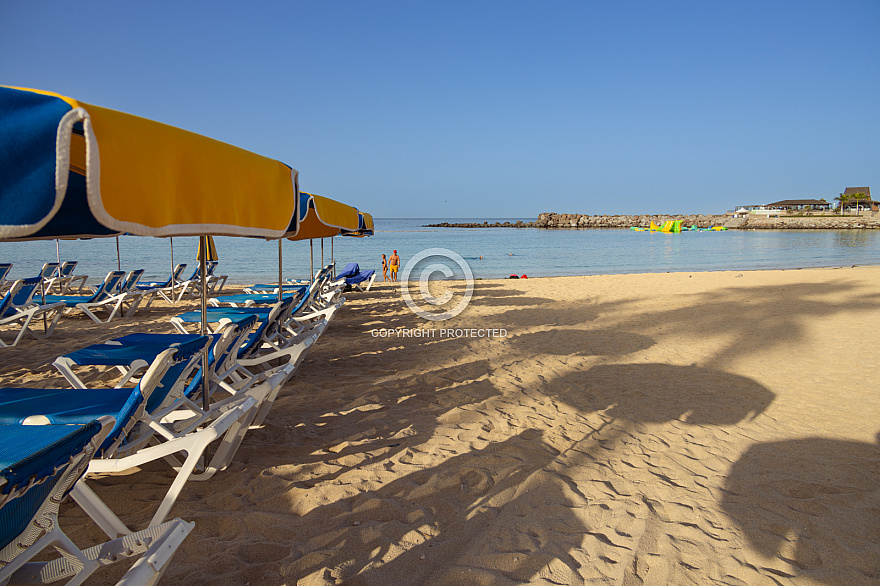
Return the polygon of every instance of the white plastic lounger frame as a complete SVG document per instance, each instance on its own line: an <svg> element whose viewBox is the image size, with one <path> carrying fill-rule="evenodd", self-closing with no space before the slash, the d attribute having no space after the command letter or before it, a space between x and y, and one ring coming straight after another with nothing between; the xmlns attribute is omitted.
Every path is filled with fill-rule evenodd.
<svg viewBox="0 0 880 586"><path fill-rule="evenodd" d="M141 556L119 583L140 586L156 584L168 566L169 561L183 540L193 530L194 524L177 519L82 550L77 547L59 528L57 515L64 495L72 482L76 481L88 461L114 425L113 417L100 417L101 431L94 436L85 450L74 456L69 469L58 483L51 497L46 500L32 522L28 535L22 535L0 552L0 558L9 561L0 567L0 584L46 584L67 578L69 586L81 585L99 568L123 560ZM29 561L49 548L53 548L62 556L50 561L35 562Z"/></svg>
<svg viewBox="0 0 880 586"><path fill-rule="evenodd" d="M188 480L206 480L229 465L245 434L258 414L258 407L265 399L277 391L273 386L280 386L289 374L282 371L265 382L250 389L240 396L222 406L222 413L205 426L184 435L176 435L162 425L164 432L157 433L166 441L140 449L136 453L119 458L107 459L94 459L89 463L88 473L101 473L125 471L159 459L169 459L182 452L186 452L186 458L179 466L176 477L148 525L155 526L164 520ZM130 533L129 529L106 506L85 483L83 478L70 494L109 537L116 537ZM218 439L221 441L207 466L198 474L194 473L208 445ZM175 412L177 417L191 416L202 419L201 414L194 412Z"/></svg>
<svg viewBox="0 0 880 586"><path fill-rule="evenodd" d="M0 313L12 313L0 319L0 326L13 325L20 325L20 329L14 340L10 343L5 342L0 337L0 348L4 348L17 346L26 332L38 339L50 336L53 332L59 321L65 307L64 303L59 302L44 305L28 304L21 306L11 304L5 307L0 306ZM42 332L30 328L34 318L39 316L45 316L47 320ZM14 282L7 294L11 300L24 285L24 280Z"/></svg>

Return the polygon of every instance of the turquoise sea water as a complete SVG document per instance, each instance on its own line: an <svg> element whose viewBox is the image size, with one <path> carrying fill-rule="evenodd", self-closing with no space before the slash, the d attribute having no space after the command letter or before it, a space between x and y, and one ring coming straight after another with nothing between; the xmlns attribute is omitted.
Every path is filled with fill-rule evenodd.
<svg viewBox="0 0 880 586"><path fill-rule="evenodd" d="M738 231L667 234L611 229L555 230L490 228L482 229L426 228L422 225L441 221L482 223L483 219L376 219L376 234L369 238L334 238L334 251L338 266L357 261L362 268L381 269L381 254L397 249L404 264L421 250L436 247L448 248L464 258L477 278L500 278L514 274L532 277L657 272L772 269L880 264L880 230ZM219 273L230 276L231 283L273 282L278 278L278 242L244 238L217 237L216 241L220 262ZM122 270L145 268L145 279L167 278L171 263L170 239L121 236L119 246ZM90 274L92 283L117 266L116 238L59 242L61 260L79 260L78 274ZM0 262L14 262L11 278L34 275L43 262L56 260L56 241L0 243ZM282 260L284 276L306 278L309 272L309 243L284 241ZM174 238L174 262L187 262L189 274L196 265L197 238ZM314 241L315 267L321 263L320 241ZM324 239L324 260L329 262L331 252L330 239ZM488 221L514 221L518 218L493 218ZM463 273L456 267L452 267L457 278Z"/></svg>

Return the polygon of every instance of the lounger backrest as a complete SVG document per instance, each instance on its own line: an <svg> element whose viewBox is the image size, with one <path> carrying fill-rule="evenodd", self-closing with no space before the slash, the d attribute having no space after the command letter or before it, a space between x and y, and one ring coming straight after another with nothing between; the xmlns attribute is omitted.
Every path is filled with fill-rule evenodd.
<svg viewBox="0 0 880 586"><path fill-rule="evenodd" d="M258 320L255 315L250 315L224 325L220 334L211 335L214 340L208 371L209 380L214 377L216 371L224 372L233 368L239 349ZM192 397L202 389L202 383L205 370L199 365L199 369L186 388L185 393L186 397Z"/></svg>
<svg viewBox="0 0 880 586"><path fill-rule="evenodd" d="M39 276L44 279L52 277L55 272L59 267L59 263L45 263L42 268Z"/></svg>
<svg viewBox="0 0 880 586"><path fill-rule="evenodd" d="M216 261L210 261L206 263L206 277L211 276L213 272L216 267L217 263ZM192 281L196 281L200 280L200 267L197 266L189 280Z"/></svg>
<svg viewBox="0 0 880 586"><path fill-rule="evenodd" d="M300 297L296 305L291 304L291 309L289 313L286 317L290 320L290 317L295 316L309 303L313 296L314 292L310 289L304 293L302 297Z"/></svg>
<svg viewBox="0 0 880 586"><path fill-rule="evenodd" d="M119 417L110 433L100 449L105 457L125 449L127 435L142 418L145 412L149 413L166 404L174 398L172 391L182 392L185 384L184 378L190 371L191 364L201 349L211 340L206 336L202 336L192 341L171 347L157 355L137 385L131 392L128 399L118 413ZM176 356L180 350L180 355Z"/></svg>
<svg viewBox="0 0 880 586"><path fill-rule="evenodd" d="M180 278L180 275L187 266L187 264L185 263L181 263L177 265L176 266L173 272L173 276L176 278Z"/></svg>
<svg viewBox="0 0 880 586"><path fill-rule="evenodd" d="M62 278L71 276L79 261L64 261L61 265L59 269L59 274Z"/></svg>
<svg viewBox="0 0 880 586"><path fill-rule="evenodd" d="M142 392L147 392L145 410L150 413L179 399L194 372L199 366L199 360L201 356L201 352L212 340L207 336L201 336L192 340L177 344L172 348L175 352L166 370L156 384L150 388L142 387Z"/></svg>
<svg viewBox="0 0 880 586"><path fill-rule="evenodd" d="M123 283L122 283L120 291L124 293L129 293L134 291L139 280L144 273L143 269L131 270Z"/></svg>
<svg viewBox="0 0 880 586"><path fill-rule="evenodd" d="M42 280L41 277L30 277L32 278L21 279L15 282L10 290L11 296L11 305L14 307L23 307L31 304L39 286Z"/></svg>
<svg viewBox="0 0 880 586"><path fill-rule="evenodd" d="M18 283L17 281L10 290L4 296L0 302L0 317L6 317L8 312L8 315L12 315L15 311L12 307L11 302L14 292L13 290Z"/></svg>
<svg viewBox="0 0 880 586"><path fill-rule="evenodd" d="M236 322L231 322L223 328L223 337L219 343L215 346L215 360L221 369L228 369L233 365L229 363L235 360L242 346L245 342L249 333L253 330L256 325L258 320L256 315L250 315L247 319Z"/></svg>
<svg viewBox="0 0 880 586"><path fill-rule="evenodd" d="M0 282L5 281L12 267L12 263L0 263Z"/></svg>
<svg viewBox="0 0 880 586"><path fill-rule="evenodd" d="M338 273L336 278L339 279L346 277L350 277L356 275L360 271L358 263L348 263L342 271Z"/></svg>
<svg viewBox="0 0 880 586"><path fill-rule="evenodd" d="M285 323L282 319L292 305L293 301L293 297L284 297L281 301L275 304L270 311L266 318L259 321L256 330L249 335L243 342L238 353L238 358L244 358L261 346L261 341L270 336Z"/></svg>
<svg viewBox="0 0 880 586"><path fill-rule="evenodd" d="M103 417L86 425L38 425L0 424L0 490L0 527L4 528L0 533L1 567L12 561L34 543L43 533L42 527L50 526L43 517L56 513L58 506L79 478L85 473L96 446L113 423L113 417ZM14 541L18 543L17 547L6 547Z"/></svg>
<svg viewBox="0 0 880 586"><path fill-rule="evenodd" d="M88 302L95 302L102 301L111 295L115 291L125 274L123 271L110 271L99 288Z"/></svg>

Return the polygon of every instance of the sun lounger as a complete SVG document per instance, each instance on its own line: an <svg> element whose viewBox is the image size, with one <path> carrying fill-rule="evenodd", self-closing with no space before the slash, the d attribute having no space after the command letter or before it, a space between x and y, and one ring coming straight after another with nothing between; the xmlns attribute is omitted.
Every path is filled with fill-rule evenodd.
<svg viewBox="0 0 880 586"><path fill-rule="evenodd" d="M200 420L197 430L190 425L181 432L177 422L193 418L187 410L167 420L152 417L158 411L167 412L168 407L180 401L183 391L203 349L209 341L207 337L200 337L160 352L134 388L102 389L0 389L0 423L28 423L77 424L104 415L114 416L116 424L99 448L98 456L89 463L89 472L123 471L160 459L173 459L175 454L186 453L185 461L177 466L177 475L149 524L153 527L164 520L187 480L196 477L193 473L202 458L205 448L217 439L221 440L211 460L198 476L204 480L227 466L257 412L255 408L273 391L271 387L278 379L255 386L233 401L228 402L219 417ZM73 498L110 537L131 532L91 491L82 480L72 492Z"/></svg>
<svg viewBox="0 0 880 586"><path fill-rule="evenodd" d="M274 293L277 301L278 284L255 284L244 288L244 292L248 294L257 294L264 295ZM284 293L303 292L309 288L308 282L304 283L294 284L287 283L281 285L281 289Z"/></svg>
<svg viewBox="0 0 880 586"><path fill-rule="evenodd" d="M58 294L65 294L74 288L74 283L79 282L79 286L76 290L76 294L82 294L83 289L86 285L88 275L74 275L73 273L78 263L77 261L64 261L55 271L53 275L47 279L45 291L48 293L57 287Z"/></svg>
<svg viewBox="0 0 880 586"><path fill-rule="evenodd" d="M359 272L359 268L358 263L348 263L336 276L337 280L353 276Z"/></svg>
<svg viewBox="0 0 880 586"><path fill-rule="evenodd" d="M357 288L362 291L368 291L375 279L375 270L361 271L357 263L349 263L342 272L337 275L336 281L344 280L345 285ZM364 286L365 281L366 285Z"/></svg>
<svg viewBox="0 0 880 586"><path fill-rule="evenodd" d="M180 275L187 265L184 262L175 266L168 280L163 282L148 282L140 283L136 286L138 290L143 291L145 295L149 295L150 297L145 307L150 307L154 299L157 294L170 303L173 303L172 298L182 298L180 287L181 287Z"/></svg>
<svg viewBox="0 0 880 586"><path fill-rule="evenodd" d="M247 293L223 296L208 299L208 303L214 307L221 307L225 304L231 307L248 307L256 305L271 305L278 302L277 288L274 293ZM286 298L293 299L298 298L309 288L305 286L298 286L282 292L282 298Z"/></svg>
<svg viewBox="0 0 880 586"><path fill-rule="evenodd" d="M238 394L249 386L268 377L276 378L280 376L261 405L252 425L257 426L261 425L282 386L296 371L326 326L326 320L316 320L296 335L281 336L285 311L289 312L291 302L285 299L272 308L209 308L207 321L221 324L246 318L258 320L257 328L242 339L241 343L232 346L224 361L218 363L216 370L216 381L219 388L234 395ZM171 318L173 325L181 332L186 332L186 324L196 324L201 322L201 312L187 312Z"/></svg>
<svg viewBox="0 0 880 586"><path fill-rule="evenodd" d="M298 352L306 350L322 332L326 322L322 320L315 320L309 327L293 333L286 329L293 306L290 298L283 300L271 308L208 308L208 322L222 324L227 321L239 320L243 317L254 317L257 321L256 328L245 337L238 348L237 357L239 365L247 367L262 365L269 369L273 360L286 358L288 362L298 365L299 359ZM193 310L171 318L172 325L181 333L187 333L186 324L198 324L201 320L201 313ZM293 347L300 344L305 344L298 349ZM314 333L314 340L308 340Z"/></svg>
<svg viewBox="0 0 880 586"><path fill-rule="evenodd" d="M149 294L149 290L145 291L138 288L137 285L144 272L143 269L131 270L128 275L120 284L118 289L119 293L124 295L122 298L122 307L125 317L132 317L137 310L145 295Z"/></svg>
<svg viewBox="0 0 880 586"><path fill-rule="evenodd" d="M60 318L65 305L61 303L36 304L33 299L37 289L42 281L40 276L16 281L0 302L0 326L7 325L15 325L21 327L15 338L10 344L0 339L0 348L15 346L19 343L26 331L37 338L43 338L52 334ZM34 319L39 316L46 316L44 331L40 332L30 327Z"/></svg>
<svg viewBox="0 0 880 586"><path fill-rule="evenodd" d="M63 303L68 310L78 309L97 323L108 323L119 313L127 293L114 292L125 275L124 271L110 271L94 294L82 296L56 295L45 295L45 303ZM100 319L94 312L99 309L106 309L110 312L106 320Z"/></svg>
<svg viewBox="0 0 880 586"><path fill-rule="evenodd" d="M12 267L12 263L0 263L0 293L14 282L14 281L7 279Z"/></svg>
<svg viewBox="0 0 880 586"><path fill-rule="evenodd" d="M148 363L140 357L154 346L159 349L183 343L198 338L196 333L166 334L136 333L114 339L106 344L94 346L59 357L54 364L75 388L86 387L72 371L73 366L100 365L109 365L117 367L123 376L116 386L121 386L144 369ZM181 398L191 410L202 410L202 403L198 402L203 386L203 377L208 377L210 397L219 384L232 394L239 392L260 381L256 379L235 387L226 384L224 380L230 371L235 369L235 361L240 346L257 321L257 316L239 315L222 318L216 334L210 334L209 361L207 370L200 364L198 370L187 385ZM115 347L113 351L107 352L109 344ZM165 413L154 414L160 419Z"/></svg>
<svg viewBox="0 0 880 586"><path fill-rule="evenodd" d="M217 261L212 261L208 263L207 281L208 291L211 295L222 292L228 278L228 275L215 275L214 273L220 263Z"/></svg>
<svg viewBox="0 0 880 586"><path fill-rule="evenodd" d="M114 424L112 417L102 417L97 420L79 425L38 425L0 424L0 519L0 583L47 583L66 578L68 584L80 584L102 566L139 556L138 561L128 570L120 584L154 585L168 566L168 562L179 545L192 529L194 524L177 519L82 550L73 543L60 529L57 516L61 503L87 468L89 460ZM51 550L52 560L32 562L38 556L46 560Z"/></svg>
<svg viewBox="0 0 880 586"><path fill-rule="evenodd" d="M239 347L237 355L239 366L250 368L256 368L260 371L272 368L276 360L298 365L302 358L298 353L305 350L316 340L326 326L326 321L320 316L295 330L289 326L294 307L292 299L286 298L269 308L250 307L246 308L208 308L208 321L221 324L227 320L236 320L246 316L254 316L257 320L256 328L248 334ZM172 325L181 333L187 332L186 324L194 325L201 322L201 313L193 310L171 318Z"/></svg>
<svg viewBox="0 0 880 586"><path fill-rule="evenodd" d="M59 268L60 263L54 262L50 262L48 263L44 263L40 271L39 276L46 282L52 279L53 276Z"/></svg>
<svg viewBox="0 0 880 586"><path fill-rule="evenodd" d="M255 314L234 313L219 315L209 315L209 321L220 323L216 328L217 333L210 335L217 341L212 347L208 370L210 405L207 412L203 410L202 402L195 398L201 395L203 369L199 370L184 394L192 399L188 404L196 417L217 412L226 408L226 404L254 386L274 378L270 391L259 406L259 411L252 425L260 425L268 412L280 388L296 370L310 347L317 338L317 334L304 334L281 350L272 349L246 359L239 359L239 353L248 351L247 346L255 344L253 329L259 317ZM122 342L131 341L185 338L193 334L133 334L116 340ZM198 323L201 315L190 318L184 314L185 319L177 319L175 326L184 332L183 323ZM280 372L283 376L277 377Z"/></svg>

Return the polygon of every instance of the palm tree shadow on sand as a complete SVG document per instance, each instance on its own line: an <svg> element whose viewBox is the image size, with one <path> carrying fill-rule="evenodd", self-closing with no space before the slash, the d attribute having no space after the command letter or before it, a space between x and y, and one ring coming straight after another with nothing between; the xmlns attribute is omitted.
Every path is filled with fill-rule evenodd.
<svg viewBox="0 0 880 586"><path fill-rule="evenodd" d="M413 472L382 487L310 511L296 522L307 532L302 542L320 543L320 548L300 550L301 557L279 569L284 577L297 579L312 578L356 584L421 584L516 583L540 577L555 583L581 583L586 579L624 579L636 546L628 543L606 526L594 526L580 511L590 504L580 484L589 481L590 469L612 455L595 438L601 433L603 442L623 427L677 420L686 425L728 425L759 415L775 396L750 379L708 369L662 365L618 365L598 367L548 382L548 397L574 406L592 423L567 431L569 439L536 430L526 430L506 440L449 459L435 467ZM592 539L618 551L619 561L584 556L584 539ZM593 565L607 565L620 575L604 574ZM640 393L647 380L652 386L651 394ZM327 533L328 514L336 530Z"/></svg>
<svg viewBox="0 0 880 586"><path fill-rule="evenodd" d="M880 584L880 432L875 444L812 437L804 439L762 443L751 447L734 465L726 481L722 505L727 514L741 526L753 547L768 558L779 558L792 569L789 577L800 577L831 584Z"/></svg>

